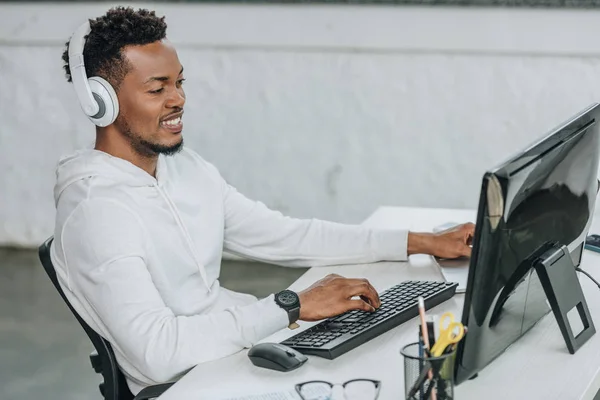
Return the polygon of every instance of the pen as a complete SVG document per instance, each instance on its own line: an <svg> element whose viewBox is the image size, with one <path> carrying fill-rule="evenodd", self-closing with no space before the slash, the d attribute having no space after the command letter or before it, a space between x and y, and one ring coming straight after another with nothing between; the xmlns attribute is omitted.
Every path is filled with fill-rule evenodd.
<svg viewBox="0 0 600 400"><path fill-rule="evenodd" d="M429 341L429 337L428 333L426 320L425 315L425 310L424 299L420 296L418 299L418 306L421 322L421 328L423 337L424 345L425 350L430 351ZM428 377L430 380L430 388L434 384L433 379L433 375L430 369L429 371ZM431 400L438 400L436 395L435 390L431 390Z"/></svg>
<svg viewBox="0 0 600 400"><path fill-rule="evenodd" d="M429 343L429 339L427 325L425 315L425 310L424 301L423 297L418 297L418 305L421 322L421 327L424 344L425 349L428 350L430 349Z"/></svg>
<svg viewBox="0 0 600 400"><path fill-rule="evenodd" d="M426 367L422 368L420 373L412 388L411 388L406 397L411 398L418 392L416 391L420 391L420 399L423 399L423 392L425 392L424 388L424 384L426 376L430 369Z"/></svg>
<svg viewBox="0 0 600 400"><path fill-rule="evenodd" d="M425 352L424 354L423 336L420 328L418 332L419 342L419 369L424 371L418 379L413 388L414 389L410 391L413 393L408 395L409 398L413 396L418 389L420 394L419 396L419 400L424 400L423 395L424 390L423 383L425 377L428 369L424 369L424 358Z"/></svg>
<svg viewBox="0 0 600 400"><path fill-rule="evenodd" d="M430 345L432 349L435 344L436 339L435 332L435 326L434 322L430 316L427 322L427 327Z"/></svg>

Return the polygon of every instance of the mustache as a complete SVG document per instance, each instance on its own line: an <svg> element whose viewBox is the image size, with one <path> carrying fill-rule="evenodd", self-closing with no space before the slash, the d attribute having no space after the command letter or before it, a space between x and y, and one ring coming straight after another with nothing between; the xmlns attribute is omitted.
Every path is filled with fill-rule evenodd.
<svg viewBox="0 0 600 400"><path fill-rule="evenodd" d="M159 120L163 121L169 118L174 115L178 114L183 113L183 108L181 107L176 107L173 112L170 113L160 118L162 119Z"/></svg>

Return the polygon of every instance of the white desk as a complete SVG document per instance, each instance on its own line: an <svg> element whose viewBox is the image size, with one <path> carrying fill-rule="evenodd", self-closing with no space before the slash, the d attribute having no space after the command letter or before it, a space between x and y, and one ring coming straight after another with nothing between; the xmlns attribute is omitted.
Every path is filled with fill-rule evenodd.
<svg viewBox="0 0 600 400"><path fill-rule="evenodd" d="M382 381L380 400L404 399L403 360L398 350L405 344L416 340L417 318L384 334L333 360L310 356L308 362L297 370L285 373L259 368L252 365L245 350L224 359L197 366L160 397L160 400L201 399L214 399L239 394L245 391L249 394L293 388L294 384L313 379L321 379L339 382L355 378L374 378ZM502 355L480 373L477 379L458 385L455 389L455 399L465 399L592 400L600 388L600 331L573 356L569 354L552 313L550 313ZM368 278L379 292L405 280L442 280L431 256L415 255L406 263L382 263L363 265L311 268L290 287L293 291L302 289L328 274L334 272L344 276ZM415 231L430 231L434 226L450 221L462 222L475 221L475 211L382 207L363 223L367 225L383 227L407 227ZM583 275L580 279L596 328L600 330L600 290ZM429 312L439 315L447 310L461 316L464 295L459 294ZM600 254L585 251L582 267L596 278L600 280ZM285 329L262 341L280 341L299 332ZM600 223L595 222L591 231L600 232ZM315 323L301 323L301 329L305 329Z"/></svg>

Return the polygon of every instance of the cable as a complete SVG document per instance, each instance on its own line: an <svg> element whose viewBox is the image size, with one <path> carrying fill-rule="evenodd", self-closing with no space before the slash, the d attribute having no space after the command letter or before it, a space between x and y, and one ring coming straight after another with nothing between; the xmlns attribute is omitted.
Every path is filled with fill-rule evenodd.
<svg viewBox="0 0 600 400"><path fill-rule="evenodd" d="M598 287L600 290L600 283L593 278L590 274L578 267L577 266L576 271L580 272L584 274L595 283Z"/></svg>

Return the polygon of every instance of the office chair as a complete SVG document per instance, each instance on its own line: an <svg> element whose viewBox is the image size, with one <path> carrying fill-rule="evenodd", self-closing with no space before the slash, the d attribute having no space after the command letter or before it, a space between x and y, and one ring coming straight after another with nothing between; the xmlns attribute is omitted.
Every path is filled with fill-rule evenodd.
<svg viewBox="0 0 600 400"><path fill-rule="evenodd" d="M151 386L144 389L136 396L134 397L127 385L125 377L119 368L113 351L110 343L92 329L78 314L73 308L65 296L58 282L55 269L52 263L50 255L50 248L54 237L49 237L39 248L39 257L42 264L50 279L69 308L83 328L96 350L90 354L90 361L96 373L101 373L104 380L99 386L100 391L105 400L144 400L156 398L170 387L174 383L168 383Z"/></svg>

